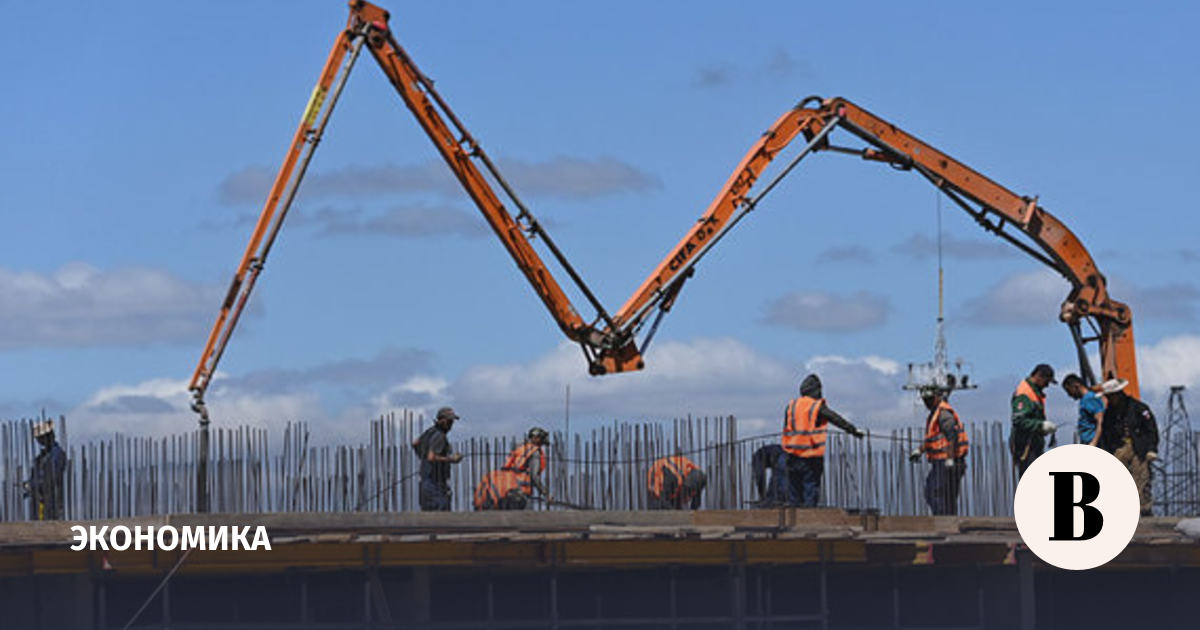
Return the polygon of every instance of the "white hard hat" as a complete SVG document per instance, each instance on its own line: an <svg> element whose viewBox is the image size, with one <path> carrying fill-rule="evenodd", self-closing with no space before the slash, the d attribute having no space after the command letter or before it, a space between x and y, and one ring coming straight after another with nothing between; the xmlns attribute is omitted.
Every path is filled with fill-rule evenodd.
<svg viewBox="0 0 1200 630"><path fill-rule="evenodd" d="M1127 379L1110 379L1101 384L1102 389L1102 393L1107 394L1115 393L1124 389L1129 383Z"/></svg>
<svg viewBox="0 0 1200 630"><path fill-rule="evenodd" d="M42 421L34 422L32 426L33 437L36 439L52 433L54 432L53 420Z"/></svg>

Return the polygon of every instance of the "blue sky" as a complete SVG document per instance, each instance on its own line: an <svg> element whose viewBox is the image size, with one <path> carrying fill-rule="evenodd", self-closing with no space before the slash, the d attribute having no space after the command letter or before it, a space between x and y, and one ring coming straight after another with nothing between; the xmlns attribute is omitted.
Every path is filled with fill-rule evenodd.
<svg viewBox="0 0 1200 630"><path fill-rule="evenodd" d="M854 3L832 5L693 3L474 3L448 11L437 3L390 4L399 40L513 182L610 309L618 307L709 203L747 148L776 117L807 94L846 96L1022 194L1035 195L1081 237L1113 284L1114 295L1133 305L1147 399L1173 383L1200 384L1196 225L1192 185L1200 171L1192 113L1200 53L1190 30L1200 11L1186 2L1143 8L1111 3L973 5ZM568 382L582 418L730 414L768 425L807 369L823 371L832 405L871 427L911 422L911 401L898 392L898 365L930 355L935 310L935 194L919 177L840 155L813 156L703 262L649 350L646 373L590 380L577 350L562 346L560 333L468 199L447 182L433 148L368 56L356 68L303 188L209 398L219 422L310 419L335 429L390 408L457 404L481 432L538 418L554 423ZM37 9L1 2L8 89L0 104L0 321L0 412L5 416L67 412L85 431L164 431L192 426L183 390L265 193L262 182L277 166L345 12L344 3L63 3ZM967 358L984 387L960 401L975 419L1003 418L1014 381L1040 360L1071 369L1069 337L1054 316L1068 286L946 205L948 331L951 355ZM1057 394L1050 402L1061 420L1073 417L1069 401Z"/></svg>

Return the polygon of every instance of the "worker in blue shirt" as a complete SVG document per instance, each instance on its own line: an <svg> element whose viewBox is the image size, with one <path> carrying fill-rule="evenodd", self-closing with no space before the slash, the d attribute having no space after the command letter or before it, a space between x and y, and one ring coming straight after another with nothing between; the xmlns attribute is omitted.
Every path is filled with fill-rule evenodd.
<svg viewBox="0 0 1200 630"><path fill-rule="evenodd" d="M1106 404L1104 397L1086 386L1081 378L1075 374L1069 374L1064 378L1062 386L1068 395L1079 402L1079 415L1077 427L1079 443L1097 447L1103 431L1102 420Z"/></svg>

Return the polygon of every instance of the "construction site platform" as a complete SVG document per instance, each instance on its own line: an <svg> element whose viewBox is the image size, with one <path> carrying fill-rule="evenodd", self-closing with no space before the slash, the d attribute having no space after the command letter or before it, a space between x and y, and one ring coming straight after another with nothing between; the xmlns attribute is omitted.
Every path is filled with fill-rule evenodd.
<svg viewBox="0 0 1200 630"><path fill-rule="evenodd" d="M462 513L306 513L175 515L139 517L108 521L0 523L0 576L94 571L105 562L126 572L159 572L173 565L181 551L71 551L73 525L143 527L264 526L270 536L272 550L192 551L186 571L270 572L299 568L329 569L373 566L551 566L630 567L660 565L795 564L814 562L873 564L918 563L992 565L1012 563L1020 537L1011 518L882 516L830 508L726 511L644 511L640 512L546 511ZM1130 546L1110 564L1129 566L1200 566L1200 545L1175 529L1178 518L1143 518Z"/></svg>

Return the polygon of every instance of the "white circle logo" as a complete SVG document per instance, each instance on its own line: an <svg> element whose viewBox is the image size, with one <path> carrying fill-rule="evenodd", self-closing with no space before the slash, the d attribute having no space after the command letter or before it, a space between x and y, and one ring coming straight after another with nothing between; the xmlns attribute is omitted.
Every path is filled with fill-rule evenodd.
<svg viewBox="0 0 1200 630"><path fill-rule="evenodd" d="M1088 445L1076 444L1053 449L1039 456L1022 476L1015 492L1014 511L1017 528L1024 542L1041 560L1060 568L1072 570L1085 570L1103 565L1123 551L1133 536L1139 521L1140 501L1134 480L1123 464L1108 452Z"/></svg>

